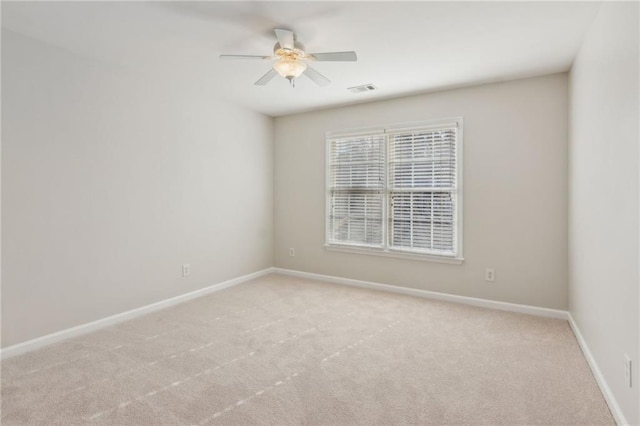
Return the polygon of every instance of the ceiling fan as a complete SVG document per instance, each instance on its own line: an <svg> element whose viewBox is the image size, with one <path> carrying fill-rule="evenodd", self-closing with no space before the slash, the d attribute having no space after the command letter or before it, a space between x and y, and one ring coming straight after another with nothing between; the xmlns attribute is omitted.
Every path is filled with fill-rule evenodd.
<svg viewBox="0 0 640 426"><path fill-rule="evenodd" d="M274 29L277 41L274 47L272 56L250 55L220 55L220 59L250 59L275 60L274 67L254 83L255 85L264 86L278 74L289 81L292 87L295 87L295 79L303 74L320 86L324 87L330 83L329 79L308 65L305 61L357 61L356 53L352 51L340 52L314 53L306 53L304 45L298 41L296 35L292 31L284 29Z"/></svg>

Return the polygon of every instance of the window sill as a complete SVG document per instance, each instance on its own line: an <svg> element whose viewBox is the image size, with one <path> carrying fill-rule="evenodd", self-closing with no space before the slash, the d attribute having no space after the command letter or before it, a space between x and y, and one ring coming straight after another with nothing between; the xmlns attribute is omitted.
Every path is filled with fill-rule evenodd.
<svg viewBox="0 0 640 426"><path fill-rule="evenodd" d="M324 246L326 250L340 252L369 255L404 259L422 261L452 264L462 264L464 259L460 258L448 257L424 254L411 253L371 248L344 245L326 244Z"/></svg>

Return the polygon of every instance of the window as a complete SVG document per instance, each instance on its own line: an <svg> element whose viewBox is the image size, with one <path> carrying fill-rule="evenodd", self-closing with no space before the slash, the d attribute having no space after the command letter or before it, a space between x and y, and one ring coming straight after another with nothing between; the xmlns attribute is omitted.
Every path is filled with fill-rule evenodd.
<svg viewBox="0 0 640 426"><path fill-rule="evenodd" d="M462 261L461 186L462 118L443 121L342 133L327 134L327 194L326 245L330 248L379 254L457 261Z"/></svg>

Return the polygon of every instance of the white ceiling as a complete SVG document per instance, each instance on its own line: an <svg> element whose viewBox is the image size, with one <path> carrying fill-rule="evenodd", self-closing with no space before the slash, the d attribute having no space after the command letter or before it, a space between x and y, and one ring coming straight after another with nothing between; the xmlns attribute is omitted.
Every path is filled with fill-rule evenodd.
<svg viewBox="0 0 640 426"><path fill-rule="evenodd" d="M147 73L153 72L175 80L194 79L223 98L273 116L473 84L567 71L600 4L596 2L195 2L8 2L2 1L2 27L96 59ZM355 50L359 56L356 63L313 63L315 68L333 81L329 87L319 88L303 75L292 90L287 81L278 77L263 88L252 84L270 68L269 61L220 61L218 54L270 54L275 43L273 31L277 27L293 29L310 52ZM353 95L345 88L372 82L380 90Z"/></svg>

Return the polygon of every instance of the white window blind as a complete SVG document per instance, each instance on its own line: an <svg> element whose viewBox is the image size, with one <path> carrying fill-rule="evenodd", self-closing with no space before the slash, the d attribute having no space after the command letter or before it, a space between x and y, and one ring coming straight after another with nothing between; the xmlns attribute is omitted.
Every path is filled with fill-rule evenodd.
<svg viewBox="0 0 640 426"><path fill-rule="evenodd" d="M396 128L339 137L328 137L327 244L361 247L388 252L403 252L461 259L461 226L459 214L461 195L459 162L460 148L461 119L437 123L427 123L409 128Z"/></svg>
<svg viewBox="0 0 640 426"><path fill-rule="evenodd" d="M383 243L383 234L382 230L383 220L385 178L384 167L385 149L384 138L379 135L373 136L353 137L330 140L330 165L329 176L330 198L329 227L330 241L351 244L380 247Z"/></svg>
<svg viewBox="0 0 640 426"><path fill-rule="evenodd" d="M389 134L389 196L390 200L389 221L389 248L422 251L444 255L456 255L456 207L456 127L393 133Z"/></svg>

